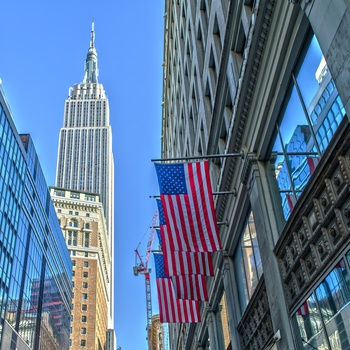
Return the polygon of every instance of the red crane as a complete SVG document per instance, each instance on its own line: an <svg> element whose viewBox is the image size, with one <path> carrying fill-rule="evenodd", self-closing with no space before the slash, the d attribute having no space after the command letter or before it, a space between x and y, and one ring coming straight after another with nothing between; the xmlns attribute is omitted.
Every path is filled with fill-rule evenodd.
<svg viewBox="0 0 350 350"><path fill-rule="evenodd" d="M150 277L151 269L147 267L151 251L154 238L155 231L154 227L157 225L158 215L157 211L152 218L151 228L151 232L148 241L147 245L145 261L143 261L138 249L141 243L141 241L135 250L135 266L133 267L134 275L137 276L140 274L145 276L146 298L147 327L147 331L148 349L151 350L152 348L152 311L151 288Z"/></svg>

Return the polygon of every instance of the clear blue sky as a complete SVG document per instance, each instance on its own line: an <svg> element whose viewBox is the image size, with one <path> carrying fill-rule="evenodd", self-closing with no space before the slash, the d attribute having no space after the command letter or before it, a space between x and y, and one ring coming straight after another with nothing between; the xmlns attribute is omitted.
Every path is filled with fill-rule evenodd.
<svg viewBox="0 0 350 350"><path fill-rule="evenodd" d="M145 283L143 276L134 277L132 268L135 263L134 250L141 240L140 253L145 254L147 240L150 232L148 228L156 208L155 201L148 197L158 193L155 171L150 159L160 157L161 110L164 13L164 1L75 0L69 1L20 0L1 2L0 55L0 77L13 114L18 131L32 135L48 185L54 185L59 130L62 125L64 101L71 86L82 81L84 72L84 62L89 45L91 24L94 18L96 35L95 41L99 62L99 81L104 85L110 104L115 171L115 327L119 345L124 350L138 350L147 349L146 334L146 316ZM153 273L152 279L153 309L158 312ZM154 262L151 256L150 268Z"/></svg>

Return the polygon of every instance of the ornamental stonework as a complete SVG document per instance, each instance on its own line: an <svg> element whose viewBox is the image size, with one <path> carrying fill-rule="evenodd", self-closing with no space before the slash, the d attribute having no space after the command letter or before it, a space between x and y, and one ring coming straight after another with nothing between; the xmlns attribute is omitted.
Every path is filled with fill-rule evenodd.
<svg viewBox="0 0 350 350"><path fill-rule="evenodd" d="M241 348L246 350L255 349L264 349L273 335L273 329L266 290L264 282L262 278L258 287L254 294L254 298L250 302L247 309L244 314L238 327L238 331L240 335L241 344Z"/></svg>

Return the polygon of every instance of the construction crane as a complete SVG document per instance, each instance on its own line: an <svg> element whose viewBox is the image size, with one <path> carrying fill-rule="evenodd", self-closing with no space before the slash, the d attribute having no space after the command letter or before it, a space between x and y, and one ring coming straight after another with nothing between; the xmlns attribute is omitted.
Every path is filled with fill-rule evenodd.
<svg viewBox="0 0 350 350"><path fill-rule="evenodd" d="M154 227L157 225L158 215L157 211L152 218L151 227L151 232L148 240L146 252L145 260L143 261L138 249L140 248L141 241L135 250L135 266L133 267L134 275L137 276L141 274L145 276L146 301L147 325L146 331L147 329L148 350L152 350L152 311L151 288L150 277L151 269L147 267L151 251L154 238L155 231Z"/></svg>

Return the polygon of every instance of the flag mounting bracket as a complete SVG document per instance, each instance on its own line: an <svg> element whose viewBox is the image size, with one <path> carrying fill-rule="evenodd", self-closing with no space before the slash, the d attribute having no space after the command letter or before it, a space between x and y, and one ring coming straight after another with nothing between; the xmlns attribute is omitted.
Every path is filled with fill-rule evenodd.
<svg viewBox="0 0 350 350"><path fill-rule="evenodd" d="M226 220L227 221L217 222L217 225L226 225L224 226L228 227L228 221Z"/></svg>
<svg viewBox="0 0 350 350"><path fill-rule="evenodd" d="M244 152L242 151L238 153L219 154L209 155L197 156L179 157L169 158L151 159L152 162L175 161L188 160L213 159L214 158L234 158L239 157L242 159L244 159Z"/></svg>

